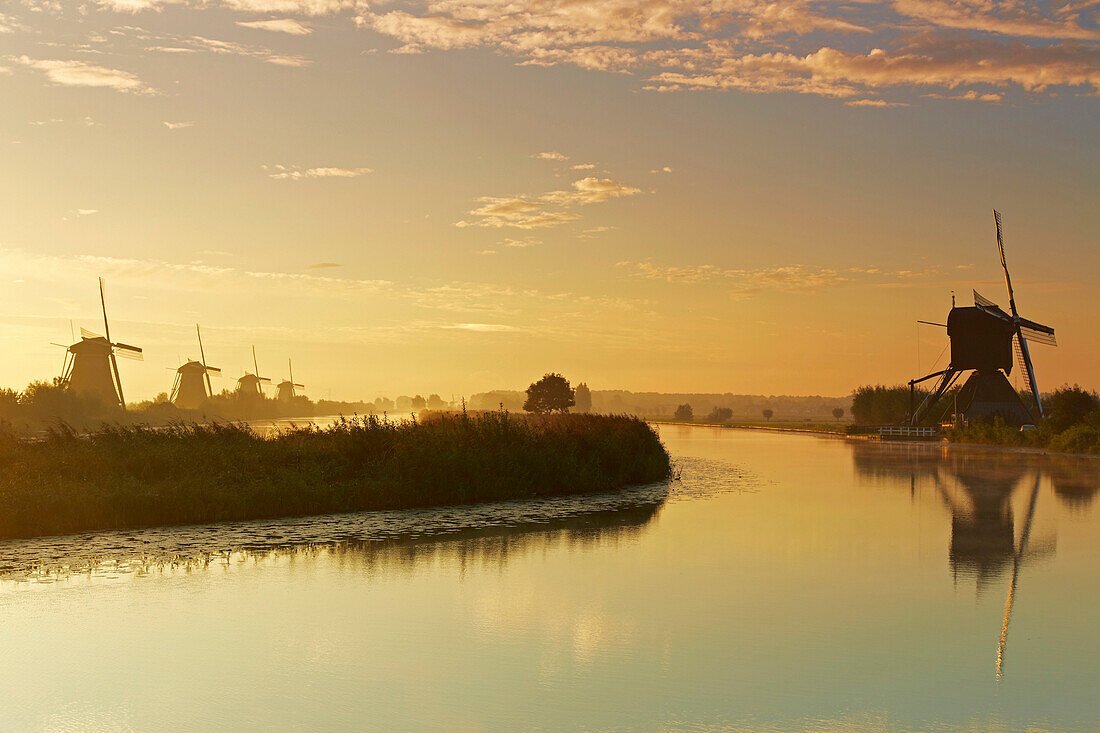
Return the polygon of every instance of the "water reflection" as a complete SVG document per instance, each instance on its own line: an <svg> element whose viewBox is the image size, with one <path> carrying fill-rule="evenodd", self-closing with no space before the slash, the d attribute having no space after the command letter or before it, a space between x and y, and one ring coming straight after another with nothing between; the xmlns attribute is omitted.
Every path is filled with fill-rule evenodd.
<svg viewBox="0 0 1100 733"><path fill-rule="evenodd" d="M953 577L973 577L979 594L993 581L1009 575L995 666L996 679L1003 679L1009 629L1023 565L1030 561L1056 554L1056 536L1033 538L1033 529L1042 487L1047 483L1058 500L1075 512L1086 512L1100 487L1100 469L1096 461L1066 457L979 450L962 450L921 445L851 444L857 475L869 482L908 485L913 501L925 487L934 490L950 514L951 530L948 558ZM1017 530L1013 501L1020 494L1026 505Z"/></svg>
<svg viewBox="0 0 1100 733"><path fill-rule="evenodd" d="M1100 466L1093 460L989 450L965 450L917 444L879 444L858 442L851 445L857 475L867 483L908 486L912 497L925 490L935 491L948 511L951 524L951 537L948 552L949 567L953 575L973 578L980 592L991 581L1001 578L1022 561L1055 553L1055 538L1047 538L1026 546L1025 520L1018 531L1013 502L1019 495L1027 504L1026 518L1033 518L1041 487L1048 484L1059 501L1076 510L1086 511L1100 487Z"/></svg>
<svg viewBox="0 0 1100 733"><path fill-rule="evenodd" d="M111 532L0 542L0 580L52 583L78 573L107 580L156 572L185 572L220 564L329 554L343 564L358 563L368 568L409 568L446 558L464 570L468 565L505 565L510 555L561 544L570 549L614 544L634 538L654 520L669 497L669 483L624 490L620 493L404 511L368 512L277 520Z"/></svg>

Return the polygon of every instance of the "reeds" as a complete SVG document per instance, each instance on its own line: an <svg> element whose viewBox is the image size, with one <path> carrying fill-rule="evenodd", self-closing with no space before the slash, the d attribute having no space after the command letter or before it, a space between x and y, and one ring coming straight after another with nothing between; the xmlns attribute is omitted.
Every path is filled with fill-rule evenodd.
<svg viewBox="0 0 1100 733"><path fill-rule="evenodd" d="M406 508L608 491L666 479L670 472L669 456L653 430L641 420L624 416L564 415L533 418L500 413L442 415L425 422L396 423L376 416L341 420L329 428L294 428L265 439L242 424L178 424L165 428L113 425L83 437L64 427L52 429L42 440L29 441L10 432L0 432L0 539L105 529L203 523L366 510Z"/></svg>

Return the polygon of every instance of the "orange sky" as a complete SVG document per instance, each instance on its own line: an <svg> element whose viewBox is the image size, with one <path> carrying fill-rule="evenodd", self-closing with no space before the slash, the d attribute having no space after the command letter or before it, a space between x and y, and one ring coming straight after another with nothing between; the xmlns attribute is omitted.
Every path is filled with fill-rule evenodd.
<svg viewBox="0 0 1100 733"><path fill-rule="evenodd" d="M916 318L943 322L953 289L967 303L973 286L1002 304L1007 300L995 251L991 207L1004 213L1009 258L1021 314L1056 327L1061 347L1033 349L1040 386L1099 386L1097 225L1100 221L1100 42L1096 4L874 1L866 3L665 0L597 3L460 0L372 3L342 0L109 0L80 4L20 0L0 11L0 334L0 384L14 386L58 374L70 324L100 331L96 276L106 277L114 338L144 347L146 362L121 364L128 399L147 398L168 389L178 360L197 355L192 324L202 322L209 362L226 370L220 386L231 387L256 345L262 371L283 378L288 356L311 397L365 398L403 393L457 394L523 386L550 369L600 389L840 394L866 382L897 383L929 371L946 342L942 330L915 325Z"/></svg>

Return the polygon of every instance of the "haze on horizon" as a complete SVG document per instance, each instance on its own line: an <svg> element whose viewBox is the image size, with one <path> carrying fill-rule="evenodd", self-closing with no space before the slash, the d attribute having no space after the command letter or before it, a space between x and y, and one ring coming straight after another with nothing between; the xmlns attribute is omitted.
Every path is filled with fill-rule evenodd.
<svg viewBox="0 0 1100 733"><path fill-rule="evenodd" d="M548 370L603 390L844 395L862 383L898 383L927 372L947 341L944 332L914 322L945 319L952 291L966 304L972 287L1006 305L990 209L1003 212L1009 263L1021 312L1057 329L1060 347L1033 349L1040 386L1100 387L1100 258L1095 254L1100 211L1100 3L903 0L861 3L747 0L612 2L453 0L366 3L361 0L15 0L0 11L0 326L4 335L0 385L16 387L58 375L70 323L101 332L96 276L106 277L113 338L145 348L145 362L119 365L130 401L167 391L180 359L197 356L193 323L202 323L208 362L226 371L214 388L231 387L256 346L262 372L281 379L289 356L310 397L354 398L521 388Z"/></svg>

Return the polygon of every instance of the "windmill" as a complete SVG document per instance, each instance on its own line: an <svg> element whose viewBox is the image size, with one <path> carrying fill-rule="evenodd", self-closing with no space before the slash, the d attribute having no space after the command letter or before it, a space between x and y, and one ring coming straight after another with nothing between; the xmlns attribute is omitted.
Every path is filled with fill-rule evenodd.
<svg viewBox="0 0 1100 733"><path fill-rule="evenodd" d="M290 376L288 380L283 380L276 386L277 390L277 399L281 401L291 401L296 397L295 389L304 389L304 385L293 382L293 376L292 361L288 359L289 372Z"/></svg>
<svg viewBox="0 0 1100 733"><path fill-rule="evenodd" d="M211 372L220 376L221 370L215 367L211 367L206 364L199 326L196 323L196 331L200 353L200 361L188 360L176 370L176 375L171 394L171 401L178 407L186 409L197 409L213 394L210 379Z"/></svg>
<svg viewBox="0 0 1100 733"><path fill-rule="evenodd" d="M237 388L238 393L243 396L258 397L263 397L263 382L271 383L270 379L259 375L258 363L257 362L255 348L253 344L252 351L255 372L250 373L246 371L244 375L238 379Z"/></svg>
<svg viewBox="0 0 1100 733"><path fill-rule="evenodd" d="M117 364L117 356L140 361L144 358L140 347L111 341L105 303L105 288L102 276L99 280L99 287L105 334L100 335L81 328L81 340L68 346L63 365L61 381L63 386L78 394L96 396L105 403L126 406Z"/></svg>
<svg viewBox="0 0 1100 733"><path fill-rule="evenodd" d="M965 370L972 372L957 394L957 410L972 420L1000 416L1009 424L1021 425L1033 423L1044 416L1028 342L1057 346L1053 328L1021 317L1017 311L1010 274L1006 263L1000 214L994 210L998 251L1006 282L1011 313L1007 313L995 303L974 290L974 307L951 307L946 325L950 341L951 359L947 368L909 382L912 398L916 384L938 377L937 384L916 409L910 408L910 423L915 427ZM1026 376L1034 401L1034 415L1007 379L1016 361Z"/></svg>

